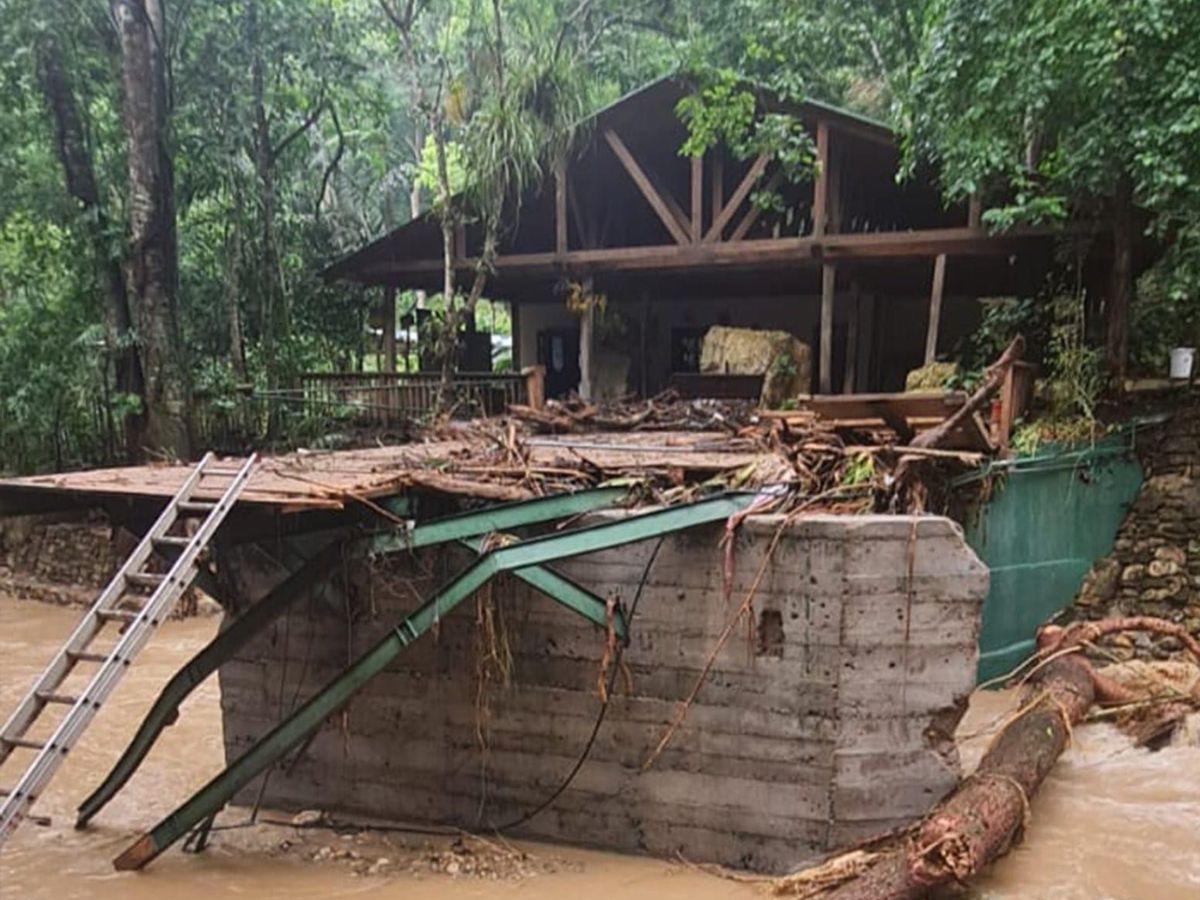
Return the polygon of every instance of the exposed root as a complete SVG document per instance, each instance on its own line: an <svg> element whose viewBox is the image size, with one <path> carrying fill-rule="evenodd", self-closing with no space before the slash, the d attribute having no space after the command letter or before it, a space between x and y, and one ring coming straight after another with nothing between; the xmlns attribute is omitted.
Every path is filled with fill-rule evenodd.
<svg viewBox="0 0 1200 900"><path fill-rule="evenodd" d="M776 879L771 883L770 892L776 896L787 896L801 898L817 897L834 887L848 881L866 871L869 866L878 859L881 854L863 850L855 850L835 857L819 865Z"/></svg>

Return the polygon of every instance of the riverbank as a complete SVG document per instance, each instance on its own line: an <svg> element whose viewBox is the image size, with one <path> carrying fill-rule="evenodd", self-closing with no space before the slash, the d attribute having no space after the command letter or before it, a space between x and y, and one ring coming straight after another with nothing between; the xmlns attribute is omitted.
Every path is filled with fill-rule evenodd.
<svg viewBox="0 0 1200 900"><path fill-rule="evenodd" d="M367 898L403 895L421 900L446 900L508 894L530 900L571 895L577 900L605 897L722 900L763 896L756 886L723 880L677 863L540 844L379 833L344 837L329 831L265 825L216 833L204 855L168 853L142 874L115 874L109 862L141 830L218 772L222 762L219 697L215 679L202 686L183 707L178 723L166 731L145 765L86 833L72 830L74 805L111 766L167 677L217 631L216 618L169 621L152 642L39 803L36 812L52 817L51 827L23 826L0 854L0 898L177 898L195 900L240 896L343 897ZM1157 753L1130 748L1128 740L1105 724L1077 728L1074 742L1039 793L1025 842L973 888L973 897L1001 900L1035 897L1087 900L1102 896L1180 900L1200 894L1200 787L1184 773L1200 771L1200 747L1171 747ZM79 611L0 596L0 710L9 710L76 619ZM1011 713L1011 698L1005 693L976 694L960 729L965 760L971 764L990 738L990 728ZM218 824L242 823L248 812L236 808L223 813ZM12 780L14 756L0 771L0 784Z"/></svg>

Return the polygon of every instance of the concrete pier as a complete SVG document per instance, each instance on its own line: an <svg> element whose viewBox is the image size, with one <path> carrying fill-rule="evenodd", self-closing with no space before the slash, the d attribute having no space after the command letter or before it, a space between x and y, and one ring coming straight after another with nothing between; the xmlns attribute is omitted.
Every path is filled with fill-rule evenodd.
<svg viewBox="0 0 1200 900"><path fill-rule="evenodd" d="M754 579L780 522L769 515L748 520L737 536L732 597L724 596L721 527L703 528L665 538L651 566L656 540L576 558L556 567L566 576L628 606L646 576L625 656L632 678L632 694L617 691L586 765L554 805L515 833L540 838L780 872L813 855L917 818L956 782L959 772L951 735L974 682L980 607L987 590L988 574L951 520L932 517L816 515L790 525L779 541L754 599L754 631L741 624L722 652L683 725L649 772L641 767L706 663L722 631ZM291 772L274 771L263 802L271 806L483 828L505 823L540 803L559 785L582 751L596 720L604 631L510 578L489 588L502 613L513 661L510 683L478 693L476 603L466 602L355 697L346 712L328 721ZM442 550L380 561L351 560L325 586L247 646L220 674L227 757L231 760L374 642L467 560L461 551ZM285 573L267 542L227 552L219 564L248 602ZM257 780L238 799L249 804L258 793Z"/></svg>

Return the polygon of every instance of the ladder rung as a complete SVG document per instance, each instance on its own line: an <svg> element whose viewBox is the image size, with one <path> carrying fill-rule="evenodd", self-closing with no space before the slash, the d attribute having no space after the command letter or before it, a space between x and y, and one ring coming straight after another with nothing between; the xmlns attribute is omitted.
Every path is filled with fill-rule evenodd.
<svg viewBox="0 0 1200 900"><path fill-rule="evenodd" d="M73 706L78 702L78 698L68 695L45 692L37 692L38 699L45 703L54 703Z"/></svg>
<svg viewBox="0 0 1200 900"><path fill-rule="evenodd" d="M180 513L207 513L216 508L217 503L204 501L181 501L177 503L177 508Z"/></svg>
<svg viewBox="0 0 1200 900"><path fill-rule="evenodd" d="M191 541L191 537L166 535L166 536L153 538L153 543L157 545L161 545L179 547L186 547Z"/></svg>
<svg viewBox="0 0 1200 900"><path fill-rule="evenodd" d="M138 612L123 610L97 610L95 614L103 621L110 621L133 622L138 618L139 614Z"/></svg>
<svg viewBox="0 0 1200 900"><path fill-rule="evenodd" d="M80 661L102 663L108 659L107 655L80 651L67 651L67 656L72 660L77 662Z"/></svg>
<svg viewBox="0 0 1200 900"><path fill-rule="evenodd" d="M36 750L41 750L45 747L44 743L23 738L14 738L0 737L0 741L14 747Z"/></svg>
<svg viewBox="0 0 1200 900"><path fill-rule="evenodd" d="M166 580L166 576L162 574L152 573L138 573L134 572L125 574L125 578L128 584L140 587L156 587L161 584Z"/></svg>

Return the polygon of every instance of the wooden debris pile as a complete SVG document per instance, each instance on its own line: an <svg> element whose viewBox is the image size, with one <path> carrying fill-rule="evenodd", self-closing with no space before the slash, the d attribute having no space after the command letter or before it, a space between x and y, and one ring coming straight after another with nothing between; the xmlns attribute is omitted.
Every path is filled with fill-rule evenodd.
<svg viewBox="0 0 1200 900"><path fill-rule="evenodd" d="M508 406L509 415L536 433L574 433L596 431L722 431L734 433L759 423L757 404L749 400L723 399L683 399L675 390L668 390L654 397L643 400L629 399L596 405L574 397L564 401L548 399L541 409L515 404Z"/></svg>

